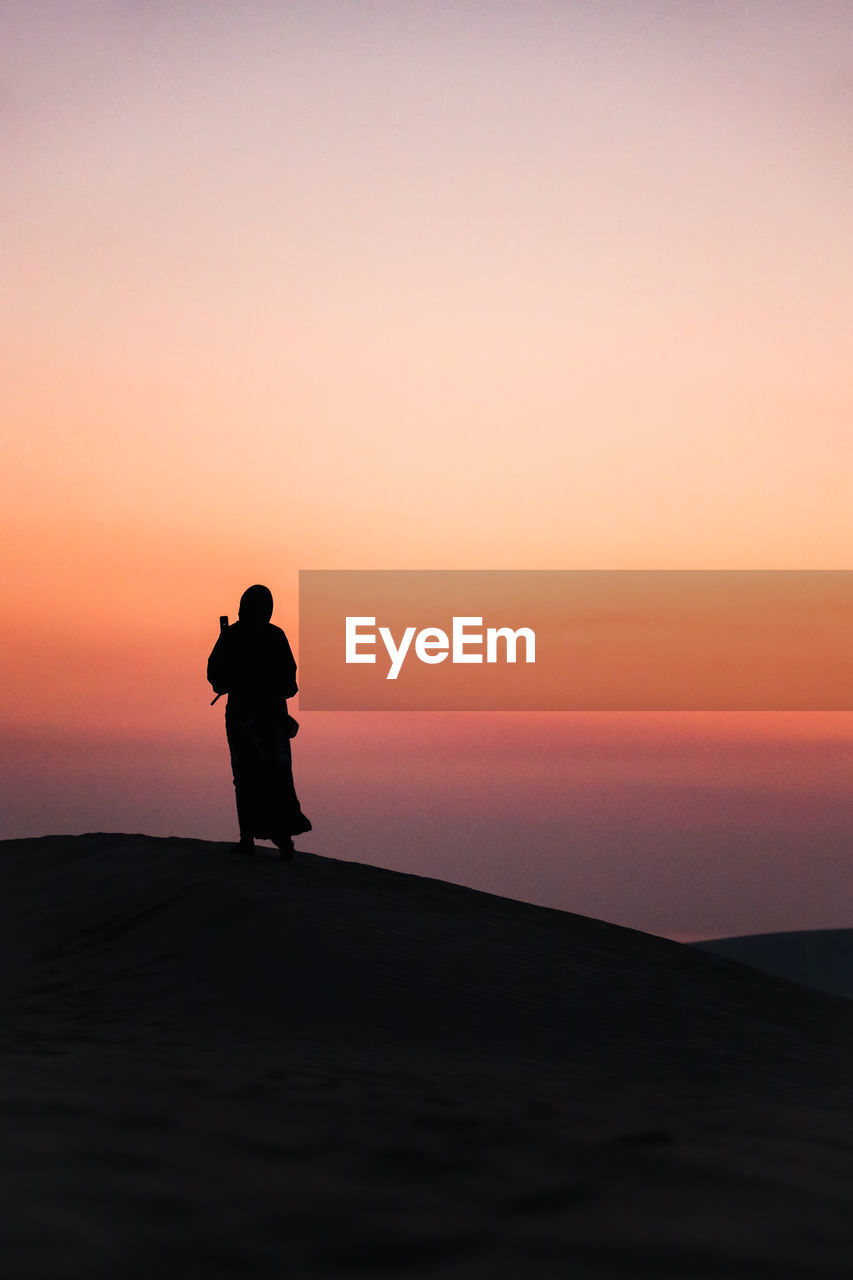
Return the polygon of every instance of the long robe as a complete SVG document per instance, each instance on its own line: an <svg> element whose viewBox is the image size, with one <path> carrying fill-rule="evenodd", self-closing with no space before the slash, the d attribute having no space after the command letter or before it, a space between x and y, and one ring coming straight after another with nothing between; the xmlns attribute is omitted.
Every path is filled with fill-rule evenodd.
<svg viewBox="0 0 853 1280"><path fill-rule="evenodd" d="M295 660L284 632L272 623L238 621L221 633L208 661L207 676L216 693L229 693L225 718L241 837L279 840L311 829L311 823L302 812L294 787L286 699L297 693Z"/></svg>

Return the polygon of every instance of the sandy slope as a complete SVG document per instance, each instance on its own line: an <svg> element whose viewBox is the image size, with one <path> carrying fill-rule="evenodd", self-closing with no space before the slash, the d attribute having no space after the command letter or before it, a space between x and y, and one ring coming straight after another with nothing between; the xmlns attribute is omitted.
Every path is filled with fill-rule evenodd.
<svg viewBox="0 0 853 1280"><path fill-rule="evenodd" d="M425 879L300 854L292 865L233 856L225 845L119 834L3 842L2 965L3 1250L7 1273L18 1277L255 1276L843 1276L853 1255L853 1088L853 1007L707 954L643 934Z"/></svg>

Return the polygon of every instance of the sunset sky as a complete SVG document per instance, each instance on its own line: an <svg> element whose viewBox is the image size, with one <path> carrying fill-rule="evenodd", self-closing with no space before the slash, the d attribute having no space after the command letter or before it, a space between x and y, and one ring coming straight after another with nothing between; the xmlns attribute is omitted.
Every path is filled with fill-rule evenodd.
<svg viewBox="0 0 853 1280"><path fill-rule="evenodd" d="M276 599L275 619L297 642L297 574L300 569L849 569L853 515L853 311L853 4L846 0L598 0L122 2L9 0L0 7L2 536L4 547L2 837L103 829L230 839L236 830L220 703L212 709L203 670L219 624L251 582L268 583ZM442 877L678 937L850 924L853 714L634 715L304 712L296 752L296 784L315 829L302 848Z"/></svg>

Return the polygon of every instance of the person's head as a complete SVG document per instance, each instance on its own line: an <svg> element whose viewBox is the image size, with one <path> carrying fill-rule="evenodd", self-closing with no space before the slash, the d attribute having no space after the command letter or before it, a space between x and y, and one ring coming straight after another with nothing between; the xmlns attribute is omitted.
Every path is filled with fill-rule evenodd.
<svg viewBox="0 0 853 1280"><path fill-rule="evenodd" d="M248 588L241 597L239 606L238 617L241 622L253 624L269 623L273 610L273 598L269 589L265 586L257 584Z"/></svg>

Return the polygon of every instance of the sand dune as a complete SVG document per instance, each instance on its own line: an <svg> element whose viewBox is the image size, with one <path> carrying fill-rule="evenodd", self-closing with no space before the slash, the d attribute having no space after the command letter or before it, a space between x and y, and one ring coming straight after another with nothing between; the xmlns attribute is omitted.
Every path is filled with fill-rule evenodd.
<svg viewBox="0 0 853 1280"><path fill-rule="evenodd" d="M846 1276L853 1247L853 1091L850 1086L853 1006L697 950L579 916L538 908L437 881L301 854L293 864L236 857L225 844L99 834L4 842L0 990L3 1004L4 1256L15 1277L218 1276L673 1277Z"/></svg>
<svg viewBox="0 0 853 1280"><path fill-rule="evenodd" d="M722 938L703 941L694 945L713 954L724 956L760 970L831 994L853 999L853 929L793 931Z"/></svg>

